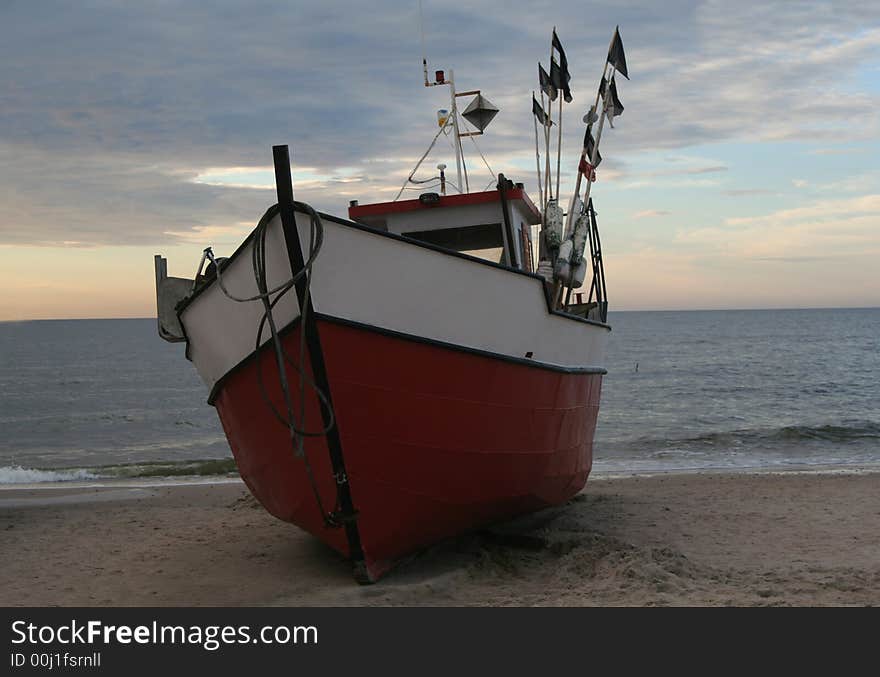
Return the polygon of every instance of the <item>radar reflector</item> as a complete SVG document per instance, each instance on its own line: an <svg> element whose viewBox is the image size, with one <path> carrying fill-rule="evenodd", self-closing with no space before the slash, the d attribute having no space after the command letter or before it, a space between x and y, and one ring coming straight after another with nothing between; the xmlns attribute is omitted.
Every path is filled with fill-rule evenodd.
<svg viewBox="0 0 880 677"><path fill-rule="evenodd" d="M486 128L499 111L499 109L487 99L480 94L478 94L470 103L462 113L463 117L481 132Z"/></svg>

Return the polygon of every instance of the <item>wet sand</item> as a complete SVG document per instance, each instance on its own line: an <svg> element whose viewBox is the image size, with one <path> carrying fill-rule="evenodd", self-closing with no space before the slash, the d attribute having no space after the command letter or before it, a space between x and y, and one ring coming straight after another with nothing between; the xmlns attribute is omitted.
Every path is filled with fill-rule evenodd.
<svg viewBox="0 0 880 677"><path fill-rule="evenodd" d="M460 537L411 558L378 584L362 587L352 581L347 563L308 534L272 518L254 503L241 483L169 487L0 489L0 606L254 605L875 605L880 604L880 474L696 474L590 480L584 492L565 506L521 519L490 532Z"/></svg>

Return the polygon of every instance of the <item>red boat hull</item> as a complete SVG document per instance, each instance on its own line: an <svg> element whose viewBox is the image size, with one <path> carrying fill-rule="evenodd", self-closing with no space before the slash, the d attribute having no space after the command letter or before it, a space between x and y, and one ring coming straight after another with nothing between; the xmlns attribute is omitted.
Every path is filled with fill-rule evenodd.
<svg viewBox="0 0 880 677"><path fill-rule="evenodd" d="M583 488L592 465L592 443L597 420L602 374L547 368L465 351L440 344L415 341L321 318L318 325L368 576L374 581L402 556L430 544L478 526L564 502ZM272 515L306 529L346 556L350 553L344 529L326 527L310 484L305 461L295 456L290 434L265 403L267 396L279 412L286 412L270 345L228 374L217 388L214 401L244 482ZM310 437L304 448L325 512L335 507L336 487L324 437ZM322 426L317 397L307 386L305 404L307 429L319 431ZM300 331L298 327L282 336L285 350L299 364ZM288 367L295 412L299 410L299 377Z"/></svg>

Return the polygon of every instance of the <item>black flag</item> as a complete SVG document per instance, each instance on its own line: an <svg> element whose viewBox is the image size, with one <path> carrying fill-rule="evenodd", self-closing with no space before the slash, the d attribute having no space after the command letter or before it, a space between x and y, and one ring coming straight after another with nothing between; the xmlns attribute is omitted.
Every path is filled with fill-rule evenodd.
<svg viewBox="0 0 880 677"><path fill-rule="evenodd" d="M553 81L541 64L539 62L539 82L541 90L553 101L558 97L558 91L553 82Z"/></svg>
<svg viewBox="0 0 880 677"><path fill-rule="evenodd" d="M559 55L560 85L563 92L565 101L572 102L572 97L569 85L571 77L568 68L568 64L567 57L554 28L552 36L552 47L556 49ZM551 61L551 75L552 73L552 59Z"/></svg>
<svg viewBox="0 0 880 677"><path fill-rule="evenodd" d="M599 92L605 101L605 109L609 118L609 122L613 129L613 118L622 114L624 107L620 101L618 95L614 77L612 74L610 85L604 76L602 77Z"/></svg>
<svg viewBox="0 0 880 677"><path fill-rule="evenodd" d="M557 91L562 91L565 102L572 102L572 96L567 83L564 78L564 74L560 66L556 63L555 59L551 59L550 76L550 81Z"/></svg>
<svg viewBox="0 0 880 677"><path fill-rule="evenodd" d="M547 115L540 104L535 98L533 93L533 105L532 107L533 113L541 124L545 126L552 126L552 122Z"/></svg>
<svg viewBox="0 0 880 677"><path fill-rule="evenodd" d="M590 127L588 127L585 134L584 147L586 150L586 162L591 162L595 145L594 142ZM595 165L592 164L593 168L598 167L602 160L601 154L597 153Z"/></svg>
<svg viewBox="0 0 880 677"><path fill-rule="evenodd" d="M624 107L620 101L618 95L614 76L612 75L609 85L608 92L608 96L605 101L609 122L613 129L613 118L622 114Z"/></svg>
<svg viewBox="0 0 880 677"><path fill-rule="evenodd" d="M629 80L624 50L621 38L620 39L619 28L617 26L612 43L609 49L607 61L619 72Z"/></svg>

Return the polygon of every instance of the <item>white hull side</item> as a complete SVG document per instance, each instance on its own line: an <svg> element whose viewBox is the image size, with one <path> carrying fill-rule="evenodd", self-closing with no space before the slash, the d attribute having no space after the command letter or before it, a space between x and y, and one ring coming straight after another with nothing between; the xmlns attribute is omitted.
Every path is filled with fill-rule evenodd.
<svg viewBox="0 0 880 677"><path fill-rule="evenodd" d="M396 332L521 359L528 355L536 362L567 368L602 367L608 328L549 313L542 281L528 276L324 219L324 244L313 270L311 290L315 312ZM237 303L225 297L216 281L193 300L180 315L189 341L189 355L202 378L209 387L253 351L263 307L261 302ZM291 277L280 217L274 217L267 229L267 272L270 289ZM228 290L237 296L253 296L256 292L251 258L253 245L249 243L223 272L223 281ZM299 314L295 291L291 289L275 308L275 320L279 329L294 320ZM297 212L297 224L305 256L309 238L309 217ZM267 326L263 333L263 343L269 335Z"/></svg>

